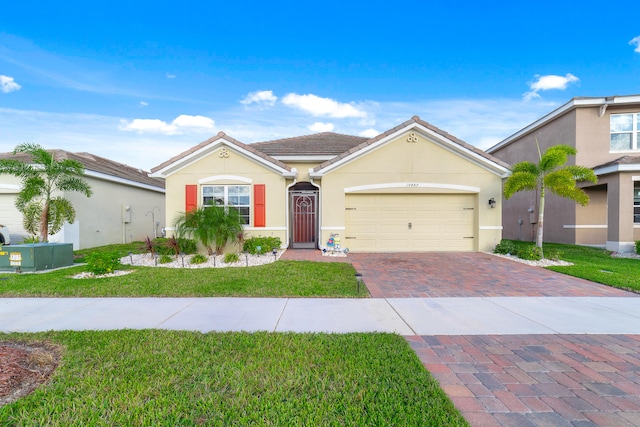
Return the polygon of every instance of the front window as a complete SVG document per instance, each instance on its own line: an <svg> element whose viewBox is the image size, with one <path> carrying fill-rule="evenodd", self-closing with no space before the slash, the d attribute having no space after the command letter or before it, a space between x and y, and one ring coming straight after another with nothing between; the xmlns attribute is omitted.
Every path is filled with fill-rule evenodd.
<svg viewBox="0 0 640 427"><path fill-rule="evenodd" d="M610 149L613 151L618 151L639 150L638 142L640 130L638 123L640 113L628 113L626 114L612 114L610 117Z"/></svg>
<svg viewBox="0 0 640 427"><path fill-rule="evenodd" d="M640 223L640 182L635 182L634 185L634 199L633 205L634 219L634 223Z"/></svg>
<svg viewBox="0 0 640 427"><path fill-rule="evenodd" d="M251 188L247 185L207 185L202 187L203 207L214 206L233 206L238 210L243 224L249 225L250 221Z"/></svg>

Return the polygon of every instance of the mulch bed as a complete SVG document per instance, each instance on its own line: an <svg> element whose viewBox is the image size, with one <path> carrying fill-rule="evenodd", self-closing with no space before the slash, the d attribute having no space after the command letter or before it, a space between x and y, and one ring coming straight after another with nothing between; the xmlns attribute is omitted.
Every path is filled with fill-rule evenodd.
<svg viewBox="0 0 640 427"><path fill-rule="evenodd" d="M60 359L60 349L49 343L39 343L23 344L15 342L0 342L0 407L10 403L30 393L40 385L46 382L57 366Z"/></svg>

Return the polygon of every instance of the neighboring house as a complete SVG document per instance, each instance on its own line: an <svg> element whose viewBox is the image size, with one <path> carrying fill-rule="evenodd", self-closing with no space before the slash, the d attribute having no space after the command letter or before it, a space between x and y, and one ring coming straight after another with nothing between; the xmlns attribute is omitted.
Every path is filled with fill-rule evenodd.
<svg viewBox="0 0 640 427"><path fill-rule="evenodd" d="M147 172L88 153L73 153L61 150L51 150L58 161L67 158L81 162L85 168L85 178L90 185L93 195L89 198L78 192L69 192L63 195L70 200L76 211L76 221L72 224L65 224L62 230L49 238L49 242L58 242L73 243L75 250L111 244L128 243L132 241L140 241L147 237L159 236L165 224L165 197L163 180L149 177ZM28 234L24 229L22 223L22 215L15 206L15 199L21 187L19 178L7 175L0 175L0 223L8 227L11 231L12 244L21 242ZM13 158L29 162L29 156L24 154L1 153L0 158Z"/></svg>
<svg viewBox="0 0 640 427"><path fill-rule="evenodd" d="M492 208L490 200L501 200L502 180L508 175L509 165L415 117L400 125L371 139L333 133L324 133L250 144L245 144L221 133L153 168L151 176L165 178L167 193L166 205L167 221L171 225L178 215L193 208L210 205L233 205L239 209L248 235L276 236L282 239L284 248L323 248L332 234L340 240L342 248L362 252L439 251L490 251L501 238L501 210Z"/></svg>
<svg viewBox="0 0 640 427"><path fill-rule="evenodd" d="M570 200L546 193L544 224L544 240L551 242L601 246L613 251L634 251L634 240L640 240L640 95L599 98L575 98L486 151L511 164L526 160L537 163L539 159L536 138L542 150L556 144L565 144L577 148L577 156L570 158L569 163L593 168L598 177L598 183L582 186L591 198L588 206L583 207ZM504 238L534 241L537 218L537 195L532 192L523 192L517 194L503 204Z"/></svg>

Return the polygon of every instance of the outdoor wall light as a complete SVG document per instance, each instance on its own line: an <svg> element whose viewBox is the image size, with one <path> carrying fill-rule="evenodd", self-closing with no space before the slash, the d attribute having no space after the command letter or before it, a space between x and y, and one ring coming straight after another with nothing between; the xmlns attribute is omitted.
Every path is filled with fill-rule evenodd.
<svg viewBox="0 0 640 427"><path fill-rule="evenodd" d="M494 198L490 198L488 202L488 203L491 208L495 208L496 206L496 202Z"/></svg>

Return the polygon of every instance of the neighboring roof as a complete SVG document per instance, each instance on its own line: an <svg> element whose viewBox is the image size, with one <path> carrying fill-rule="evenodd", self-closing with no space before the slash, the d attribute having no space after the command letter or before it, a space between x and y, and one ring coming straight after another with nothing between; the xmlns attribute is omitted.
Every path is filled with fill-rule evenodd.
<svg viewBox="0 0 640 427"><path fill-rule="evenodd" d="M254 143L249 145L273 157L286 156L337 156L368 140L368 138L329 132L324 132L316 134L308 135Z"/></svg>
<svg viewBox="0 0 640 427"><path fill-rule="evenodd" d="M48 150L53 156L56 161L67 159L78 161L84 166L86 175L104 179L111 177L123 183L153 187L157 189L164 189L165 185L164 180L150 177L146 171L136 168L85 152L75 153L57 149L52 150ZM11 153L0 153L0 158L7 159L14 159L27 162L31 161L31 156L24 153L18 153L15 155Z"/></svg>
<svg viewBox="0 0 640 427"><path fill-rule="evenodd" d="M412 118L393 128L373 138L369 139L362 143L319 165L312 170L317 173L333 165L339 163L367 151L367 149L397 133L417 125L425 129L434 133L450 143L457 145L459 149L469 154L474 155L503 169L509 170L511 165L467 143L421 119L417 116L413 116Z"/></svg>
<svg viewBox="0 0 640 427"><path fill-rule="evenodd" d="M215 137L210 138L151 169L151 176L165 176L183 165L204 152L216 148L220 145L225 145L234 147L248 156L258 160L265 164L275 168L288 174L292 172L291 167L255 148L250 145L245 144L227 135L223 132L219 132Z"/></svg>
<svg viewBox="0 0 640 427"><path fill-rule="evenodd" d="M531 132L543 126L562 115L577 108L596 107L600 108L599 115L603 116L608 106L617 105L621 105L640 104L640 95L628 95L624 96L596 97L575 97L565 104L556 109L532 123L485 151L492 153Z"/></svg>
<svg viewBox="0 0 640 427"><path fill-rule="evenodd" d="M597 166L593 168L596 175L601 175L609 173L621 172L628 171L640 171L640 156L624 156L614 160Z"/></svg>

